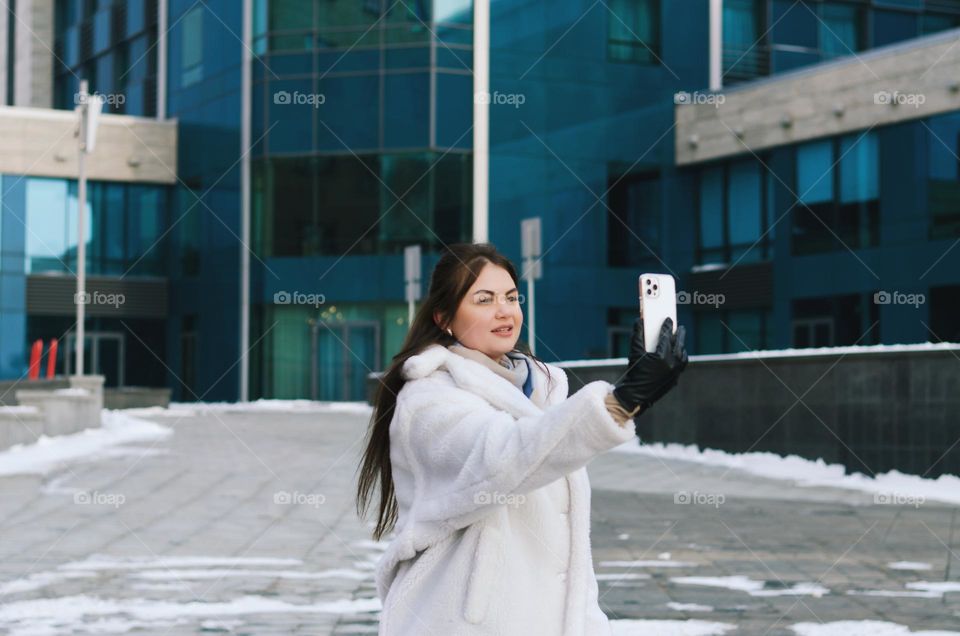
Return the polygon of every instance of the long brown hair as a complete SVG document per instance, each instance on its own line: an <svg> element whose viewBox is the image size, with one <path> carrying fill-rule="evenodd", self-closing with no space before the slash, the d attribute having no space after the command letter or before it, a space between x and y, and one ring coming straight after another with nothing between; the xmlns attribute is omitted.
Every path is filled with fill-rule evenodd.
<svg viewBox="0 0 960 636"><path fill-rule="evenodd" d="M368 430L366 447L360 467L357 494L357 511L361 519L365 516L372 499L374 487L379 485L380 496L378 520L372 536L378 540L393 529L397 519L397 507L391 467L389 429L394 413L397 396L406 381L402 375L402 367L406 360L436 343L446 347L458 341L444 330L453 319L462 299L478 277L483 267L489 263L504 268L519 289L519 280L512 262L489 243L478 244L462 243L446 246L432 273L428 293L415 315L401 349L380 379L374 402L374 408ZM530 353L528 344L518 341L514 350L531 358L550 376L549 371L540 359ZM442 325L435 324L434 313L442 317Z"/></svg>

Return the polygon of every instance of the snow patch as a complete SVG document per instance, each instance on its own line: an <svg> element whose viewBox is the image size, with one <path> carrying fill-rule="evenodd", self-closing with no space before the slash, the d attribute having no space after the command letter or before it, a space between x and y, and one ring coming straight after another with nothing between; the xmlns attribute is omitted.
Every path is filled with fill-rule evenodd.
<svg viewBox="0 0 960 636"><path fill-rule="evenodd" d="M648 620L622 619L610 621L611 631L612 636L644 636L654 634L658 636L719 636L737 627L731 624L690 619L686 620Z"/></svg>
<svg viewBox="0 0 960 636"><path fill-rule="evenodd" d="M730 468L767 478L793 481L796 485L804 487L836 487L870 493L880 497L878 503L901 501L920 506L925 500L933 500L960 505L960 478L953 475L942 475L936 479L924 478L895 471L879 474L874 478L859 473L847 474L843 465L837 464L827 464L822 459L810 460L795 455L783 456L772 453L760 452L734 454L712 449L700 449L694 445L666 444L659 443L639 445L634 439L614 448L614 452L631 453L665 459L674 459Z"/></svg>
<svg viewBox="0 0 960 636"><path fill-rule="evenodd" d="M950 631L911 631L908 627L890 622L863 620L859 621L849 620L823 623L798 623L790 626L790 629L800 636L960 636L960 632Z"/></svg>
<svg viewBox="0 0 960 636"><path fill-rule="evenodd" d="M102 414L102 427L87 429L74 434L50 437L42 435L35 443L15 445L0 453L0 476L19 474L46 474L68 461L79 460L87 461L99 458L122 444L162 439L173 433L169 428L116 411L104 410Z"/></svg>
<svg viewBox="0 0 960 636"><path fill-rule="evenodd" d="M808 595L818 598L830 592L827 588L814 583L800 582L784 588L768 588L764 581L756 580L740 575L721 577L671 577L671 581L679 584L726 588L727 589L745 592L757 597L794 596Z"/></svg>

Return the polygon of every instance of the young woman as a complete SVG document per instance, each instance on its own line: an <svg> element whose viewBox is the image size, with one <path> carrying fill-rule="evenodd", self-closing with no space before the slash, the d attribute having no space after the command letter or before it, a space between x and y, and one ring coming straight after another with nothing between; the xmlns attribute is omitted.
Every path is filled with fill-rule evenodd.
<svg viewBox="0 0 960 636"><path fill-rule="evenodd" d="M635 437L634 417L673 387L687 363L683 326L672 334L672 320L664 324L656 353L644 352L642 319L634 324L628 370L615 387L604 381L591 382L570 397L564 370L541 361L517 345L523 318L514 266L490 244L450 245L433 270L428 295L418 311L403 346L384 375L377 397L358 485L357 509L362 518L370 504L374 487L380 486L379 513L374 538L397 531L377 567L376 581L383 608L380 618L380 635L507 635L594 636L610 633L609 622L600 608L590 548L590 489L585 465L594 457Z"/></svg>

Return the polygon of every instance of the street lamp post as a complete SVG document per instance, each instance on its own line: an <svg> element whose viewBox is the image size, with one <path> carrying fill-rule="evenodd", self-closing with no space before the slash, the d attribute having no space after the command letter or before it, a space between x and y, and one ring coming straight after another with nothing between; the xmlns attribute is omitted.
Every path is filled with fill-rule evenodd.
<svg viewBox="0 0 960 636"><path fill-rule="evenodd" d="M77 287L75 296L76 316L76 329L75 352L76 362L75 375L81 376L84 374L85 306L87 301L86 284L86 253L85 246L86 204L86 173L85 158L88 153L93 152L95 146L96 132L103 103L99 95L88 95L88 80L81 80L77 103L75 110L78 114L78 126L76 135L78 139L78 192L77 263Z"/></svg>

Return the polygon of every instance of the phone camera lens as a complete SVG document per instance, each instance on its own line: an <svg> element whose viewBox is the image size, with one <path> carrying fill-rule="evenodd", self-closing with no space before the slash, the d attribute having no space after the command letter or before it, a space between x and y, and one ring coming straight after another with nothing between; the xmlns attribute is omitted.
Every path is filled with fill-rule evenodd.
<svg viewBox="0 0 960 636"><path fill-rule="evenodd" d="M658 289L658 287L659 286L655 285L653 287L654 290Z"/></svg>
<svg viewBox="0 0 960 636"><path fill-rule="evenodd" d="M650 295L652 294L652 291L649 289L647 289L646 292L649 296Z"/></svg>
<svg viewBox="0 0 960 636"><path fill-rule="evenodd" d="M649 278L648 280L647 278L646 283L648 286L651 285L651 281L652 282Z"/></svg>

